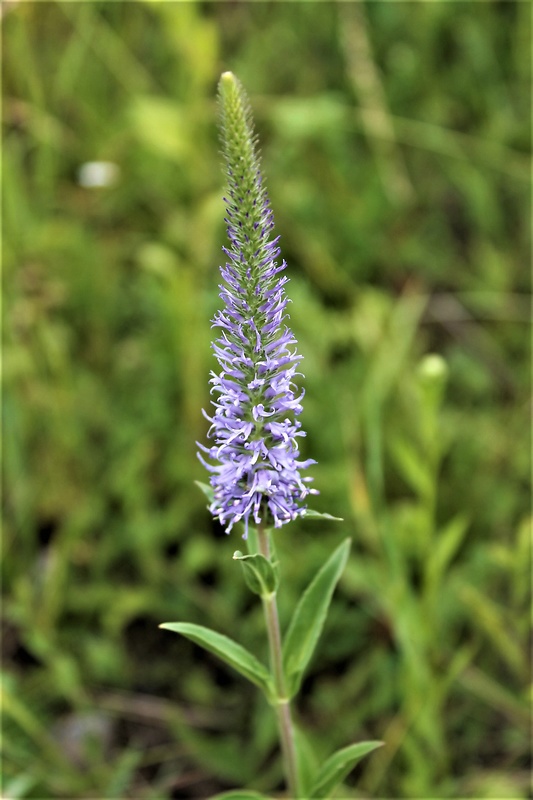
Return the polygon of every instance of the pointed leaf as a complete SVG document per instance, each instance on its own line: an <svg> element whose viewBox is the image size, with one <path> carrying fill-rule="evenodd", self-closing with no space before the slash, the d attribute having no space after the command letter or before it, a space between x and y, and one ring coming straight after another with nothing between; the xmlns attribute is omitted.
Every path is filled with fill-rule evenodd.
<svg viewBox="0 0 533 800"><path fill-rule="evenodd" d="M303 673L311 657L323 627L334 590L347 561L351 541L347 538L335 551L319 571L304 593L295 611L286 636L283 649L283 661L289 696L292 697L298 690Z"/></svg>
<svg viewBox="0 0 533 800"><path fill-rule="evenodd" d="M202 626L190 623L178 623L161 623L160 628L179 633L216 655L262 689L269 699L273 696L273 688L269 673L265 666L260 662L248 651L230 638Z"/></svg>
<svg viewBox="0 0 533 800"><path fill-rule="evenodd" d="M265 596L275 592L279 583L279 578L277 564L273 564L261 554L247 555L243 555L241 551L236 551L233 556L234 560L240 561L248 588L253 592L261 596Z"/></svg>
<svg viewBox="0 0 533 800"><path fill-rule="evenodd" d="M469 525L469 518L463 513L457 515L441 529L439 530L435 540L435 544L430 554L427 564L427 570L428 578L435 582L443 575L463 541Z"/></svg>
<svg viewBox="0 0 533 800"><path fill-rule="evenodd" d="M391 449L394 460L402 477L417 494L422 497L429 497L433 489L433 477L430 470L428 470L426 460L413 443L404 435L396 434L396 436L388 441Z"/></svg>
<svg viewBox="0 0 533 800"><path fill-rule="evenodd" d="M307 509L302 519L323 519L333 521L344 521L343 518L336 517L328 513L319 512L315 510L311 509Z"/></svg>
<svg viewBox="0 0 533 800"><path fill-rule="evenodd" d="M210 504L214 501L214 489L208 484L196 480L193 482L197 485L208 500Z"/></svg>
<svg viewBox="0 0 533 800"><path fill-rule="evenodd" d="M360 759L377 748L382 746L384 742L374 741L368 741L351 745L338 751L329 758L328 758L319 771L310 794L310 798L327 798L331 793L348 775Z"/></svg>

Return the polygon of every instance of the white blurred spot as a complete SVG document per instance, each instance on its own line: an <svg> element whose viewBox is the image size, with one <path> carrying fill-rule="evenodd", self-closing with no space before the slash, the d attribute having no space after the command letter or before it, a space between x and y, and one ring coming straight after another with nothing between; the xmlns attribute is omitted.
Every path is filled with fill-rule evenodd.
<svg viewBox="0 0 533 800"><path fill-rule="evenodd" d="M94 161L90 162L86 162L79 167L78 174L78 182L80 186L87 188L98 188L110 186L118 181L120 171L118 165L111 162L101 161Z"/></svg>

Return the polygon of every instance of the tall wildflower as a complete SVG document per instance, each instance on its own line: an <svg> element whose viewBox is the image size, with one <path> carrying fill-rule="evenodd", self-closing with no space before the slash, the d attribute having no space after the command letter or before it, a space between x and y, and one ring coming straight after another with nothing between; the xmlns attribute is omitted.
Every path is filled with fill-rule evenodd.
<svg viewBox="0 0 533 800"><path fill-rule="evenodd" d="M301 477L300 472L315 461L299 461L297 438L305 435L296 417L301 413L303 392L293 382L301 357L294 348L296 341L287 324L285 285L289 279L283 273L287 263L275 261L280 254L278 238L273 235L273 217L261 172L250 107L243 87L231 72L225 72L219 82L219 98L221 137L228 184L226 225L231 247L223 249L228 261L221 269L220 295L225 307L216 312L212 325L221 332L212 345L221 371L211 373L212 391L216 396L212 418L203 412L212 424L207 435L214 442L211 447L199 446L215 464L208 464L199 453L200 459L210 472L215 497L209 509L229 531L236 522L244 521L246 538L249 520L278 527L306 513L305 497L317 491L308 487L311 477Z"/></svg>

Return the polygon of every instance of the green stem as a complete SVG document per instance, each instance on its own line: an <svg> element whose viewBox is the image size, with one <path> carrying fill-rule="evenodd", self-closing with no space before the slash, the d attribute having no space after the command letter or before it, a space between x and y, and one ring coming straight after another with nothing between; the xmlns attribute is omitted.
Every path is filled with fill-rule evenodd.
<svg viewBox="0 0 533 800"><path fill-rule="evenodd" d="M262 597L269 643L270 656L277 696L276 709L282 752L284 758L288 789L292 798L300 797L299 792L296 753L289 697L287 697L282 659L282 644L277 605L276 592ZM270 550L269 533L261 523L258 527L258 541L260 553L270 561Z"/></svg>

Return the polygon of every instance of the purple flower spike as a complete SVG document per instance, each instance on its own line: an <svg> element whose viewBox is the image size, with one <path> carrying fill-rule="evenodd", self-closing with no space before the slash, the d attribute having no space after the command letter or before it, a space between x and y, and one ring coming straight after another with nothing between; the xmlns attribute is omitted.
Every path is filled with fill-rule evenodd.
<svg viewBox="0 0 533 800"><path fill-rule="evenodd" d="M287 264L276 261L280 253L277 237L272 237L273 217L261 175L250 109L243 87L231 72L222 74L219 86L220 115L223 151L228 179L227 215L226 219L230 248L223 248L228 260L221 272L224 282L220 287L220 296L226 306L215 314L213 325L221 333L212 345L221 371L211 376L212 391L216 396L212 418L203 412L212 424L207 435L214 443L211 447L199 446L214 464L207 463L200 453L199 458L209 471L214 498L209 511L230 531L235 523L243 521L246 538L250 521L278 527L306 513L305 497L318 492L309 487L310 477L301 477L299 471L316 462L299 460L297 437L305 435L296 419L302 410L301 402L304 392L293 383L301 357L293 347L297 343L287 324L285 285L289 279L282 273Z"/></svg>

